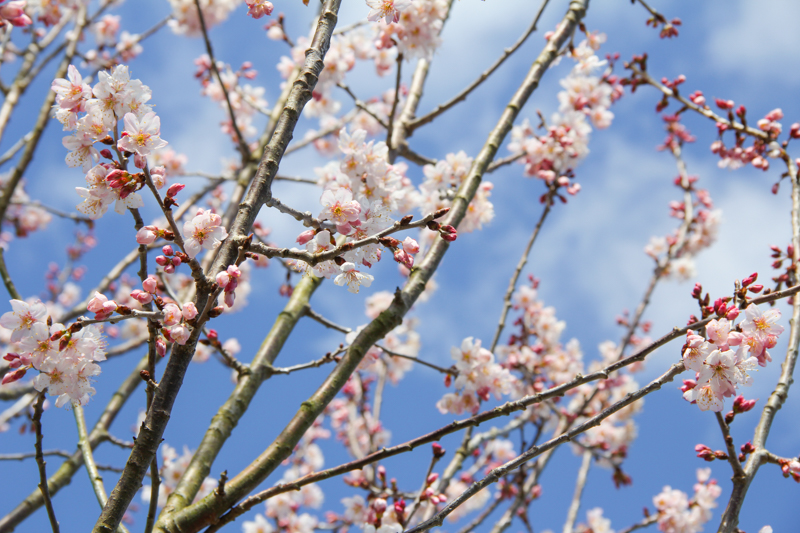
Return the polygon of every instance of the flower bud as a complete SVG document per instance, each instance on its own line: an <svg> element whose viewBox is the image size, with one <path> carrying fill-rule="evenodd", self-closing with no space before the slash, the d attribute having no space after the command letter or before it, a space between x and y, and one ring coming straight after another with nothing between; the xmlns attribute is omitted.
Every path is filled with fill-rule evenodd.
<svg viewBox="0 0 800 533"><path fill-rule="evenodd" d="M198 312L197 308L193 302L188 302L183 305L182 312L182 316L187 320L192 320L197 316Z"/></svg>
<svg viewBox="0 0 800 533"><path fill-rule="evenodd" d="M174 198L179 192L185 188L185 184L175 183L168 188L167 193L167 197L172 198Z"/></svg>
<svg viewBox="0 0 800 533"><path fill-rule="evenodd" d="M305 245L313 239L315 235L315 229L310 229L305 231L304 231L297 237L296 242L301 245Z"/></svg>
<svg viewBox="0 0 800 533"><path fill-rule="evenodd" d="M173 249L170 245L166 245L162 247L162 253L166 256L172 256L174 253Z"/></svg>
<svg viewBox="0 0 800 533"><path fill-rule="evenodd" d="M145 226L137 231L136 238L136 243L143 245L147 245L151 244L155 241L157 237L156 232L157 228L154 226Z"/></svg>
<svg viewBox="0 0 800 533"><path fill-rule="evenodd" d="M416 240L410 237L406 237L402 244L404 251L410 254L414 254L419 253L420 248Z"/></svg>
<svg viewBox="0 0 800 533"><path fill-rule="evenodd" d="M157 289L158 281L152 274L145 279L142 283L144 290L154 295Z"/></svg>

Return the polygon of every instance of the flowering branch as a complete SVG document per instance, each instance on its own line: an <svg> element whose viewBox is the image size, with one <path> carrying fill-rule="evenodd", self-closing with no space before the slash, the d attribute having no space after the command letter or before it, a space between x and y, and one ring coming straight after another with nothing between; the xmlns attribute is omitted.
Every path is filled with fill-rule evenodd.
<svg viewBox="0 0 800 533"><path fill-rule="evenodd" d="M214 56L211 43L208 34L204 16L199 0L194 0L195 5L202 35L205 43L206 50L210 60L210 66L219 84L224 96L227 105L232 127L236 135L238 146L243 162L250 158L250 151L236 122L235 115L230 99L229 92L222 79Z"/></svg>
<svg viewBox="0 0 800 533"><path fill-rule="evenodd" d="M0 247L0 275L7 290L12 299L21 300L23 299L17 290L12 280L8 271L4 256L5 250L4 248Z"/></svg>
<svg viewBox="0 0 800 533"><path fill-rule="evenodd" d="M143 358L132 372L123 382L114 394L96 423L89 435L88 441L92 451L105 440L108 433L108 429L127 400L141 382L140 372L146 368L147 359ZM0 519L0 530L12 529L24 520L45 503L41 492L37 489L33 492L4 517ZM51 495L54 495L71 481L72 477L84 463L82 452L78 449L68 460L63 463L47 482L48 489Z"/></svg>
<svg viewBox="0 0 800 533"><path fill-rule="evenodd" d="M765 459L765 444L775 416L786 400L790 386L793 382L793 373L800 349L800 298L794 298L786 358L781 367L781 372L775 388L764 406L752 440L755 450L749 457L744 466L744 478L735 477L733 488L719 527L719 533L733 533L737 529L740 511L749 487L759 468ZM800 208L800 179L797 168L790 158L786 158L792 185L792 200L791 223L792 228L793 260L796 264L800 259ZM799 285L792 289L798 289Z"/></svg>
<svg viewBox="0 0 800 533"><path fill-rule="evenodd" d="M278 248L271 247L255 242L250 244L249 250L267 257L277 257L301 260L310 266L314 266L324 261L331 260L348 251L372 244L380 244L381 239L397 232L408 229L425 227L430 222L445 215L448 210L442 209L426 216L416 221L408 221L404 218L385 229L368 237L351 242L342 244L330 250L318 253L312 253L296 249Z"/></svg>
<svg viewBox="0 0 800 533"><path fill-rule="evenodd" d="M494 469L486 476L472 485L433 517L406 531L406 533L419 533L441 525L446 517L464 502L476 493L530 460L545 452L571 440L592 427L598 426L604 419L628 405L637 401L648 394L660 389L666 383L672 381L674 377L685 370L682 361L672 365L668 371L645 387L627 395L624 399L619 401L565 433L540 445L534 446L502 466Z"/></svg>

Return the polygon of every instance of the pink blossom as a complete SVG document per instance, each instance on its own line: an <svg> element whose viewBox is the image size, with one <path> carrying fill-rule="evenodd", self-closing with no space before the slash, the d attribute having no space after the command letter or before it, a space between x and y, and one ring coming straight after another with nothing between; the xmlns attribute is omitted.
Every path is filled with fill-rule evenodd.
<svg viewBox="0 0 800 533"><path fill-rule="evenodd" d="M188 328L181 324L173 326L167 330L172 341L180 345L184 345L190 337L190 332Z"/></svg>
<svg viewBox="0 0 800 533"><path fill-rule="evenodd" d="M85 101L92 97L92 92L90 86L82 81L82 76L74 65L69 65L67 79L60 78L53 81L51 90L56 93L56 103L63 109L78 111L82 111L83 106ZM11 2L0 8L0 17L6 18L2 10L17 2Z"/></svg>
<svg viewBox="0 0 800 533"><path fill-rule="evenodd" d="M202 248L209 250L216 249L228 235L224 227L220 226L222 220L220 216L209 210L199 209L196 216L192 220L185 223L183 229L185 243L185 250L188 256L193 258L199 253Z"/></svg>
<svg viewBox="0 0 800 533"><path fill-rule="evenodd" d="M197 308L193 302L188 302L183 305L182 312L182 316L187 320L192 320L197 316L198 312Z"/></svg>
<svg viewBox="0 0 800 533"><path fill-rule="evenodd" d="M303 232L297 237L296 242L301 245L305 245L314 238L315 234L315 229L310 229Z"/></svg>
<svg viewBox="0 0 800 533"><path fill-rule="evenodd" d="M172 326L179 323L182 317L181 310L175 303L170 303L165 305L163 311L164 317L163 322L164 326Z"/></svg>
<svg viewBox="0 0 800 533"><path fill-rule="evenodd" d="M116 310L117 306L116 302L110 300L104 295L98 292L95 292L93 298L87 303L87 310L91 312L95 313L95 318L99 320L104 319L111 315Z"/></svg>
<svg viewBox="0 0 800 533"><path fill-rule="evenodd" d="M44 304L38 300L32 304L19 300L12 299L10 302L12 311L7 312L0 317L0 326L12 330L11 341L16 342L22 339L36 323L44 322L47 315L47 310Z"/></svg>
<svg viewBox="0 0 800 533"><path fill-rule="evenodd" d="M141 304L144 305L150 303L153 299L153 295L140 289L136 289L131 292L130 296Z"/></svg>
<svg viewBox="0 0 800 533"><path fill-rule="evenodd" d="M156 277L150 274L142 283L144 290L151 294L155 294L158 286L158 281Z"/></svg>
<svg viewBox="0 0 800 533"><path fill-rule="evenodd" d="M414 254L419 253L420 248L418 243L414 239L410 237L406 237L404 240L402 245L405 252L409 254Z"/></svg>
<svg viewBox="0 0 800 533"><path fill-rule="evenodd" d="M320 202L324 207L319 216L320 219L333 221L336 225L339 232L346 235L352 231L352 225L358 222L361 210L361 206L358 201L353 200L352 194L349 190L340 188L336 190L326 190L320 198Z"/></svg>
<svg viewBox="0 0 800 533"><path fill-rule="evenodd" d="M149 112L144 115L140 121L134 113L126 113L124 117L125 128L120 139L117 144L118 149L144 156L148 155L154 150L167 146L167 142L160 138L160 118L153 112Z"/></svg>
<svg viewBox="0 0 800 533"><path fill-rule="evenodd" d="M255 19L259 19L266 15L267 16L271 15L273 8L273 4L267 0L246 0L246 4L248 5L248 12L247 14Z"/></svg>
<svg viewBox="0 0 800 533"><path fill-rule="evenodd" d="M136 238L136 243L143 245L147 245L151 244L156 241L157 235L156 233L157 229L155 226L145 226L137 231Z"/></svg>
<svg viewBox="0 0 800 533"><path fill-rule="evenodd" d="M386 24L397 23L400 17L400 12L411 6L411 0L366 0L367 4L371 9L367 17L369 21L376 21L384 17Z"/></svg>

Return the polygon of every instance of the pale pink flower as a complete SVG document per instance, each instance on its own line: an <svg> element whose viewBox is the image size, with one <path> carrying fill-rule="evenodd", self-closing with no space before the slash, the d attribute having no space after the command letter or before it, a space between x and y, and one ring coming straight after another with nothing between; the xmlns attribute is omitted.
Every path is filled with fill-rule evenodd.
<svg viewBox="0 0 800 533"><path fill-rule="evenodd" d="M104 295L98 292L95 292L93 297L89 301L87 305L87 310L91 312L95 313L95 319L101 320L111 315L117 309L117 304L114 300L110 300Z"/></svg>
<svg viewBox="0 0 800 533"><path fill-rule="evenodd" d="M319 199L324 208L318 217L322 220L331 220L337 227L337 231L345 235L351 232L353 223L358 223L361 210L361 205L353 199L352 193L348 190L342 188L335 190L326 190Z"/></svg>
<svg viewBox="0 0 800 533"><path fill-rule="evenodd" d="M182 316L187 320L191 320L195 318L198 314L198 310L193 302L188 302L183 305L182 312Z"/></svg>
<svg viewBox="0 0 800 533"><path fill-rule="evenodd" d="M267 0L245 0L248 7L248 12L247 14L255 19L259 19L266 15L267 16L271 15L273 8L273 4Z"/></svg>
<svg viewBox="0 0 800 533"><path fill-rule="evenodd" d="M180 345L184 345L187 341L189 339L190 333L189 329L185 326L181 324L179 324L168 328L169 335L172 340L176 343Z"/></svg>
<svg viewBox="0 0 800 533"><path fill-rule="evenodd" d="M185 243L185 250L188 256L193 258L199 253L202 248L209 250L216 249L228 235L226 229L220 225L222 220L220 216L209 210L199 209L197 214L192 220L185 223L183 229Z"/></svg>
<svg viewBox="0 0 800 533"><path fill-rule="evenodd" d="M362 273L355 269L355 264L346 261L341 267L341 273L333 280L336 285L342 286L346 284L348 287L348 291L352 293L358 293L361 285L369 287L374 279L371 275Z"/></svg>
<svg viewBox="0 0 800 533"><path fill-rule="evenodd" d="M74 65L69 65L67 79L60 78L53 81L51 90L56 93L56 104L63 109L81 111L85 101L92 97L92 92L90 86L83 82L82 76Z"/></svg>
<svg viewBox="0 0 800 533"><path fill-rule="evenodd" d="M175 303L170 303L165 305L163 311L164 315L163 324L165 326L171 326L179 323L182 317L181 310Z"/></svg>
<svg viewBox="0 0 800 533"><path fill-rule="evenodd" d="M152 151L166 146L168 143L160 138L160 118L153 112L149 112L144 115L141 120L137 119L136 115L132 113L126 113L124 119L125 128L120 139L117 144L118 149L144 156L148 155Z"/></svg>
<svg viewBox="0 0 800 533"><path fill-rule="evenodd" d="M397 23L400 17L400 12L411 6L411 0L366 0L367 4L371 9L367 17L369 21L376 21L384 17L386 24Z"/></svg>
<svg viewBox="0 0 800 533"><path fill-rule="evenodd" d="M12 299L10 302L12 311L7 312L0 317L0 326L13 331L10 340L13 342L17 342L27 335L35 323L44 322L47 316L47 309L43 303L39 300L30 304L24 301Z"/></svg>

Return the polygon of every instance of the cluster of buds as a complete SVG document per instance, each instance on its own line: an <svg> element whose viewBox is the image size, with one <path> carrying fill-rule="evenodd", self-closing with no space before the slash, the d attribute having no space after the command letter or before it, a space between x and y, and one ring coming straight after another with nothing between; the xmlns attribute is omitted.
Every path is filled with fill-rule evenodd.
<svg viewBox="0 0 800 533"><path fill-rule="evenodd" d="M670 38L678 36L678 28L682 23L679 18L675 18L669 21L660 13L656 13L646 20L646 25L657 29L661 26L660 37L661 39Z"/></svg>
<svg viewBox="0 0 800 533"><path fill-rule="evenodd" d="M380 243L391 250L395 261L400 264L408 268L409 270L413 268L414 262L414 254L419 253L420 249L419 245L416 240L410 237L406 237L402 243L396 239L386 236L379 239Z"/></svg>
<svg viewBox="0 0 800 533"><path fill-rule="evenodd" d="M427 223L427 228L433 231L437 231L442 239L448 242L454 242L457 238L457 232L456 228L451 225L442 225L435 221L431 221Z"/></svg>
<svg viewBox="0 0 800 533"><path fill-rule="evenodd" d="M697 453L697 457L701 458L708 462L711 462L718 459L721 460L728 460L728 455L724 451L720 450L714 451L707 446L703 444L698 444L695 446L695 450Z"/></svg>
<svg viewBox="0 0 800 533"><path fill-rule="evenodd" d="M171 275L181 263L189 261L189 257L185 254L181 252L175 252L170 244L162 247L162 255L160 255L155 258L155 262L162 267L164 272Z"/></svg>
<svg viewBox="0 0 800 533"><path fill-rule="evenodd" d="M782 269L785 271L772 279L776 283L775 290L778 291L785 285L789 287L796 284L797 274L797 265L794 260L794 247L790 243L786 248L785 255L780 247L774 245L770 247L772 251L771 257L775 260L772 264L773 269ZM788 265L784 268L784 261L788 261ZM790 299L790 303L794 300Z"/></svg>
<svg viewBox="0 0 800 533"><path fill-rule="evenodd" d="M728 425L732 423L736 415L742 413L750 411L755 405L757 401L756 399L746 400L742 395L738 395L735 399L733 405L733 409L725 415L725 420Z"/></svg>
<svg viewBox="0 0 800 533"><path fill-rule="evenodd" d="M1 5L0 6L0 27L3 27L9 23L14 26L21 27L32 25L32 20L24 11L26 4L26 0L14 0Z"/></svg>
<svg viewBox="0 0 800 533"><path fill-rule="evenodd" d="M783 475L787 478L791 476L796 482L800 483L800 461L797 459L793 459L789 460L780 460L779 462Z"/></svg>
<svg viewBox="0 0 800 533"><path fill-rule="evenodd" d="M106 183L110 189L116 189L120 200L125 198L141 189L145 184L145 180L143 172L132 174L121 168L115 168L109 171L105 178Z"/></svg>
<svg viewBox="0 0 800 533"><path fill-rule="evenodd" d="M224 303L229 308L233 306L235 298L235 290L239 283L239 279L241 276L241 272L237 265L230 265L226 270L219 272L216 276L216 282L224 291Z"/></svg>

